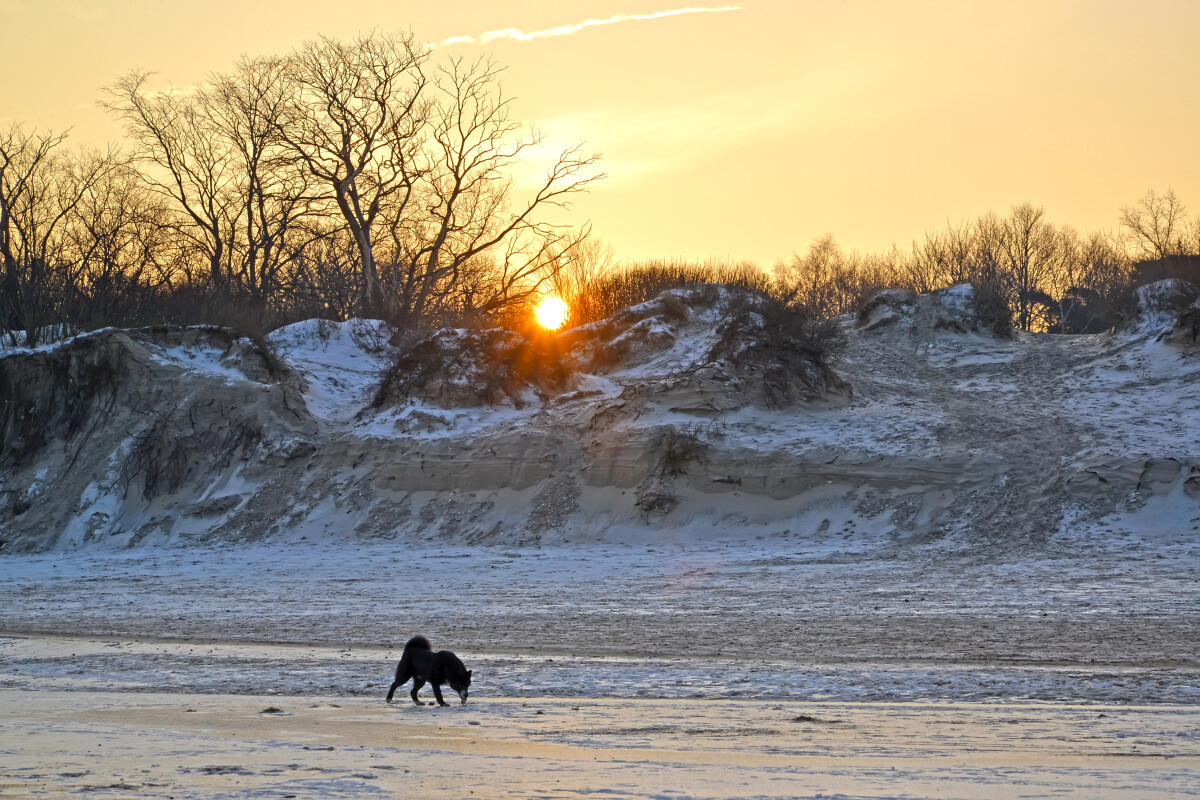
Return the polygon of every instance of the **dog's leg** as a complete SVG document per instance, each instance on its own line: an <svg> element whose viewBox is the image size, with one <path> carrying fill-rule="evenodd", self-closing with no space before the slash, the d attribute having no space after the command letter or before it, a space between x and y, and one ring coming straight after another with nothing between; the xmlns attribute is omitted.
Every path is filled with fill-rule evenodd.
<svg viewBox="0 0 1200 800"><path fill-rule="evenodd" d="M413 681L413 687L410 693L413 702L418 705L424 705L418 698L418 691L425 683L425 679L418 676L414 676Z"/></svg>
<svg viewBox="0 0 1200 800"><path fill-rule="evenodd" d="M439 706L449 706L449 704L443 699L439 685L435 683L431 683L432 688L436 699Z"/></svg>
<svg viewBox="0 0 1200 800"><path fill-rule="evenodd" d="M395 679L388 692L386 702L391 704L394 693L398 687L407 682L411 676L410 672L403 660L398 665Z"/></svg>

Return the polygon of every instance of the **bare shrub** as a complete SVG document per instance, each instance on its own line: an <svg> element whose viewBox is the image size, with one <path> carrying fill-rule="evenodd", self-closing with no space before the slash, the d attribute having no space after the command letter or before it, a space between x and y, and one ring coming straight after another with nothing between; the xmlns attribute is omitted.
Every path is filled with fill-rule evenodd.
<svg viewBox="0 0 1200 800"><path fill-rule="evenodd" d="M666 515L678 505L678 499L670 488L657 483L640 493L634 505L641 511L643 518L647 520L654 515Z"/></svg>
<svg viewBox="0 0 1200 800"><path fill-rule="evenodd" d="M532 330L521 333L499 329L476 330L444 328L430 334L409 334L394 343L395 350L370 403L371 408L380 409L415 397L449 405L493 405L506 399L519 408L525 404L530 388L544 395L563 389L570 373L554 335Z"/></svg>
<svg viewBox="0 0 1200 800"><path fill-rule="evenodd" d="M987 281L973 284L974 290L970 307L971 316L978 327L989 332L998 338L1010 338L1014 335L1013 312L1003 292Z"/></svg>
<svg viewBox="0 0 1200 800"><path fill-rule="evenodd" d="M681 428L671 426L662 431L656 441L654 449L659 453L655 473L658 478L666 478L686 474L686 468L689 464L703 460L710 446L702 437L702 429L697 425L688 425Z"/></svg>
<svg viewBox="0 0 1200 800"><path fill-rule="evenodd" d="M690 298L686 299L673 291L669 290L654 298L620 310L609 317L592 325L586 333L590 336L603 340L617 336L639 322L652 318L657 318L669 323L681 323L687 320L689 313L689 300L692 305L712 305L718 298L716 286L704 285L696 289ZM563 334L563 341L572 341L578 338L579 334L568 331Z"/></svg>
<svg viewBox="0 0 1200 800"><path fill-rule="evenodd" d="M105 346L96 338L80 338L49 351L17 357L0 358L0 463L22 464L26 462L52 439L61 436L69 439L80 433L97 408L114 401L124 369L125 350Z"/></svg>
<svg viewBox="0 0 1200 800"><path fill-rule="evenodd" d="M1172 308L1182 310L1194 306L1200 298L1200 287L1186 280L1176 279L1169 282L1169 288L1164 297L1164 303Z"/></svg>
<svg viewBox="0 0 1200 800"><path fill-rule="evenodd" d="M205 424L197 420L194 407L187 412L187 424L174 415L160 415L136 437L122 470L122 478L127 490L140 475L143 498L149 499L177 491L192 472L210 474L224 470L238 457L243 456L262 441L264 432L261 426L249 421L233 419L226 427L218 416L215 422Z"/></svg>
<svg viewBox="0 0 1200 800"><path fill-rule="evenodd" d="M781 300L764 294L743 294L732 300L726 316L718 329L718 340L708 354L710 361L726 361L737 371L754 373L761 376L763 398L769 406L780 407L819 395L829 386L841 383L829 366L845 344L845 337L836 320L815 318L806 309L789 306Z"/></svg>
<svg viewBox="0 0 1200 800"><path fill-rule="evenodd" d="M704 461L711 446L710 441L724 435L721 426L715 423L703 424L689 424L681 427L667 426L661 429L651 448L655 456L655 464L649 476L639 487L639 492L634 504L639 510L644 520L668 514L678 505L679 500L675 490L674 479L687 474L688 466Z"/></svg>
<svg viewBox="0 0 1200 800"><path fill-rule="evenodd" d="M1193 345L1200 342L1200 307L1193 305L1182 310L1179 317L1173 327L1171 340Z"/></svg>
<svg viewBox="0 0 1200 800"><path fill-rule="evenodd" d="M245 347L239 355L244 361L249 358L254 359L264 376L270 381L276 382L297 377L295 371L280 358L273 344L262 335L252 334L245 337L250 347Z"/></svg>
<svg viewBox="0 0 1200 800"><path fill-rule="evenodd" d="M1120 322L1121 318L1116 308L1108 303L1097 291L1074 287L1067 290L1058 302L1060 325L1054 332L1073 334L1099 333L1113 328Z"/></svg>
<svg viewBox="0 0 1200 800"><path fill-rule="evenodd" d="M854 312L857 325L863 326L868 324L874 312L878 309L885 306L900 307L915 307L917 300L917 293L908 289L884 288L864 291L858 299Z"/></svg>
<svg viewBox="0 0 1200 800"><path fill-rule="evenodd" d="M1200 298L1200 288L1191 282L1179 279L1168 279L1139 287L1133 294L1133 302L1134 312L1128 320L1135 321L1139 316L1158 312L1170 315L1181 314L1187 310L1195 308Z"/></svg>
<svg viewBox="0 0 1200 800"><path fill-rule="evenodd" d="M149 499L163 493L173 492L182 485L192 455L173 432L166 416L158 416L154 422L134 438L130 453L124 467L123 477L128 488L135 476L142 475L142 494Z"/></svg>
<svg viewBox="0 0 1200 800"><path fill-rule="evenodd" d="M349 323L351 340L364 351L375 354L383 353L390 347L398 332L389 325L381 324L373 324L367 321L356 320ZM326 336L324 324L318 327L318 335Z"/></svg>
<svg viewBox="0 0 1200 800"><path fill-rule="evenodd" d="M571 321L575 326L609 318L621 311L659 296L671 289L701 286L707 284L723 284L753 291L766 291L770 283L767 275L749 262L736 263L719 261L695 262L680 260L653 260L633 263L580 283L568 300L571 307Z"/></svg>
<svg viewBox="0 0 1200 800"><path fill-rule="evenodd" d="M223 287L215 287L205 282L192 282L178 286L162 298L157 315L146 322L157 325L170 324L184 326L209 326L235 329L244 335L261 337L290 320L259 300Z"/></svg>

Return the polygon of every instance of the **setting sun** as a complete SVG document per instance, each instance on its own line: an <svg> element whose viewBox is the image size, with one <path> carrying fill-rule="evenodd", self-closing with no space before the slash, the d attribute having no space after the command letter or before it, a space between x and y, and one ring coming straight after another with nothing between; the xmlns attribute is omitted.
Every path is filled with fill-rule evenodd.
<svg viewBox="0 0 1200 800"><path fill-rule="evenodd" d="M556 296L547 296L540 301L534 312L537 323L548 330L555 330L563 326L569 314L569 307L566 302Z"/></svg>

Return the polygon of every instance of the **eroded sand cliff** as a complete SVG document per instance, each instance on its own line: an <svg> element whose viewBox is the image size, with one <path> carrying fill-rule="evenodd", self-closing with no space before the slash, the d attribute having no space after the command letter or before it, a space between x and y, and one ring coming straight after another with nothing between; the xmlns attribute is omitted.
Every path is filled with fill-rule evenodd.
<svg viewBox="0 0 1200 800"><path fill-rule="evenodd" d="M271 539L395 537L512 543L637 539L884 534L896 543L957 535L975 543L1039 543L1066 526L1140 517L1190 527L1200 515L1200 360L1196 354L1195 307L1180 308L1163 288L1142 291L1139 320L1122 332L1083 336L1019 335L999 340L972 321L970 286L922 296L892 290L873 297L858 319L838 319L846 344L830 370L803 354L761 356L757 311L723 288L676 290L600 323L564 331L528 351L506 335L444 331L432 346L458 360L436 374L380 395L386 335L371 323L308 321L274 332L265 347L219 328L104 330L49 347L0 356L4 402L0 552ZM510 370L519 358L554 358L554 370ZM497 351L509 372L494 375Z"/></svg>

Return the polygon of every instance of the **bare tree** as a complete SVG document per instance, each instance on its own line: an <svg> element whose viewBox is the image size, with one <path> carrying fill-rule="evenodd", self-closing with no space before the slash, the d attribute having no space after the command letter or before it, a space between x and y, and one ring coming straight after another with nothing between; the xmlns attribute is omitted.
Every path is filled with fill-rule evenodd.
<svg viewBox="0 0 1200 800"><path fill-rule="evenodd" d="M306 225L320 207L308 185L311 179L280 136L280 121L290 100L285 64L278 58L242 59L230 73L214 75L190 91L151 92L145 87L149 75L143 71L132 72L109 87L107 107L125 121L147 186L178 209L172 223L186 250L201 254L207 265L207 283L217 290L218 302L231 295L243 295L260 311L280 290L286 268L314 234Z"/></svg>
<svg viewBox="0 0 1200 800"><path fill-rule="evenodd" d="M326 37L305 44L290 57L286 72L296 88L289 93L288 113L279 126L279 134L331 196L352 233L359 252L362 281L362 310L365 315L379 315L385 306L375 256L374 226L386 208L394 219L403 219L422 171L421 152L427 108L422 96L426 81L422 68L428 54L412 37L372 33L345 43Z"/></svg>
<svg viewBox="0 0 1200 800"><path fill-rule="evenodd" d="M508 115L509 103L500 90L497 69L489 62L449 61L432 84L424 75L429 53L410 36L372 33L347 42L324 37L307 43L286 58L243 59L230 73L213 75L189 92L148 92L146 72L134 71L110 86L107 107L126 122L148 187L179 209L174 219L186 282L195 283L187 254L201 254L207 265L207 283L224 295L239 292L256 305L313 301L302 297L323 282L312 270L326 262L339 274L336 293L345 291L340 258L305 257L306 247L340 234L330 217L340 218L358 253L359 314L417 319L453 308L489 314L526 298L571 255L586 232L547 222L539 210L567 205L568 197L603 175L586 174L597 159L574 147L563 152L540 184L518 203L513 174L518 162L545 139L535 130L524 136ZM337 254L339 248L320 246L317 254ZM277 296L284 290L301 293L287 300Z"/></svg>
<svg viewBox="0 0 1200 800"><path fill-rule="evenodd" d="M287 267L317 234L308 223L323 210L313 191L310 174L282 138L280 125L291 99L284 60L276 58L243 58L230 73L214 75L197 94L199 105L232 152L237 167L236 190L239 206L235 256L231 259L232 279L258 303L264 303L278 292Z"/></svg>
<svg viewBox="0 0 1200 800"><path fill-rule="evenodd" d="M912 243L910 255L901 264L903 286L922 293L954 284L968 282L974 279L978 260L979 237L976 225L966 221L953 225L948 221L944 233L927 231L922 241Z"/></svg>
<svg viewBox="0 0 1200 800"><path fill-rule="evenodd" d="M151 73L135 69L106 89L108 99L103 105L124 121L147 185L172 201L183 214L175 223L177 233L203 255L208 263L208 277L214 287L225 288L230 276L229 265L241 202L238 182L240 177L236 157L213 119L206 112L195 91L151 92L145 86Z"/></svg>
<svg viewBox="0 0 1200 800"><path fill-rule="evenodd" d="M1032 330L1040 307L1048 307L1047 298L1048 282L1057 269L1062 257L1061 240L1056 230L1045 218L1044 208L1025 203L1012 207L1009 217L1003 220L1001 244L1003 275L1010 291L1010 297L1016 312L1016 325L1023 330Z"/></svg>
<svg viewBox="0 0 1200 800"><path fill-rule="evenodd" d="M1092 232L1081 238L1072 258L1074 265L1069 286L1062 293L1060 301L1064 332L1094 332L1108 328L1120 321L1121 317L1130 310L1129 303L1132 293L1132 265L1117 236L1103 232Z"/></svg>
<svg viewBox="0 0 1200 800"><path fill-rule="evenodd" d="M1149 259L1162 259L1174 255L1182 254L1186 249L1184 238L1187 225L1186 208L1171 188L1164 195L1158 195L1151 189L1135 205L1122 207L1120 220L1129 240L1143 257Z"/></svg>
<svg viewBox="0 0 1200 800"><path fill-rule="evenodd" d="M804 308L815 318L824 318L849 312L855 308L861 296L870 288L877 288L875 279L868 268L869 260L856 253L845 253L830 233L811 243L807 253L802 257L797 254L788 262L775 265L775 283L774 294L787 304Z"/></svg>
<svg viewBox="0 0 1200 800"><path fill-rule="evenodd" d="M536 130L527 131L510 117L510 99L503 94L498 78L500 71L491 61L454 59L440 69L434 86L426 167L422 172L416 212L405 217L393 217L393 239L398 267L394 292L395 314L402 319L416 319L436 310L459 292L469 293L460 299L477 313L492 314L533 294L541 283L574 257L587 233L545 221L542 211L567 207L570 197L605 175L591 171L599 156L584 153L581 144L564 150L522 202L513 202L516 190L513 172L530 150L544 144L544 135ZM489 263L487 271L468 279L470 268Z"/></svg>
<svg viewBox="0 0 1200 800"><path fill-rule="evenodd" d="M160 198L148 192L132 165L122 164L88 189L75 211L65 236L65 261L72 266L67 313L73 325L84 330L106 325L133 325L161 318L162 308L155 300L159 289L170 280L176 250L170 233L161 221L170 215Z"/></svg>
<svg viewBox="0 0 1200 800"><path fill-rule="evenodd" d="M1006 225L992 210L978 217L973 227L972 245L969 266L966 276L970 282L985 285L1000 292L1004 272Z"/></svg>
<svg viewBox="0 0 1200 800"><path fill-rule="evenodd" d="M1181 255L1196 256L1200 256L1200 214L1198 214L1190 220L1186 220L1181 227L1182 231L1179 240L1179 252Z"/></svg>
<svg viewBox="0 0 1200 800"><path fill-rule="evenodd" d="M944 285L949 269L949 254L944 239L938 232L926 231L921 241L913 240L909 256L904 260L902 285L894 288L909 288L920 293L930 292Z"/></svg>
<svg viewBox="0 0 1200 800"><path fill-rule="evenodd" d="M362 293L357 243L343 226L335 229L325 229L320 237L308 243L289 266L285 311L294 318L302 319L316 317L342 320L354 316L361 306Z"/></svg>
<svg viewBox="0 0 1200 800"><path fill-rule="evenodd" d="M588 289L616 268L616 250L611 244L594 237L588 237L575 245L569 258L559 259L563 267L548 278L552 291L567 302L571 306L586 304L589 300L586 296Z"/></svg>
<svg viewBox="0 0 1200 800"><path fill-rule="evenodd" d="M114 152L74 153L60 149L67 134L25 134L19 125L14 125L0 136L0 259L3 263L3 276L0 285L0 329L25 331L25 344L34 345L44 325L65 321L65 301L75 276L67 259L64 237L74 213L89 191L116 168L118 160Z"/></svg>

